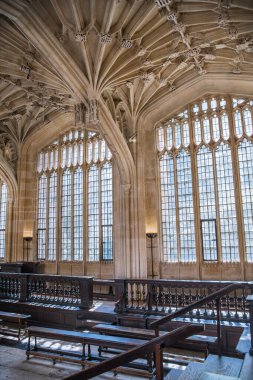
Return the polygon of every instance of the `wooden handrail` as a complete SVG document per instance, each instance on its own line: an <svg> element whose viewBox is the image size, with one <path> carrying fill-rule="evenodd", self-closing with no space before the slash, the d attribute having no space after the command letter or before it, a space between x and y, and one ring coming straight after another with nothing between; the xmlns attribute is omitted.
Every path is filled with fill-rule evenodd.
<svg viewBox="0 0 253 380"><path fill-rule="evenodd" d="M67 377L63 380L80 380L89 379L93 377L114 369L120 366L125 365L134 360L157 351L174 344L180 340L184 339L190 336L204 331L204 326L200 324L194 324L180 327L162 336L157 337L146 343L142 345L108 359L94 366L89 368ZM160 370L161 362L156 354L156 380L160 380L163 378Z"/></svg>
<svg viewBox="0 0 253 380"><path fill-rule="evenodd" d="M237 284L230 284L224 288L213 293L207 296L202 299L195 302L183 308L163 317L160 319L151 323L150 326L152 328L157 328L165 323L170 321L175 318L183 315L194 309L195 309L209 302L220 298L224 295L236 289L241 287L241 285Z"/></svg>

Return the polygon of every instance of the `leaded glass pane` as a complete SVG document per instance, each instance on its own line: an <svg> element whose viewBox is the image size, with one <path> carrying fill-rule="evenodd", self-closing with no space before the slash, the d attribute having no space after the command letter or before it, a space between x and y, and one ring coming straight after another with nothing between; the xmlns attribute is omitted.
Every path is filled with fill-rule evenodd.
<svg viewBox="0 0 253 380"><path fill-rule="evenodd" d="M171 149L173 144L173 133L172 126L168 126L167 129L167 142L166 146L167 144L167 149Z"/></svg>
<svg viewBox="0 0 253 380"><path fill-rule="evenodd" d="M96 139L93 143L93 161L95 164L98 160L99 150L99 141L97 140Z"/></svg>
<svg viewBox="0 0 253 380"><path fill-rule="evenodd" d="M53 173L49 178L49 200L48 211L49 209L48 216L48 260L56 260L56 247L57 225L57 173Z"/></svg>
<svg viewBox="0 0 253 380"><path fill-rule="evenodd" d="M71 173L69 169L64 171L62 178L62 188L61 211L62 233L61 246L62 244L62 260L66 261L67 260L71 260Z"/></svg>
<svg viewBox="0 0 253 380"><path fill-rule="evenodd" d="M3 181L0 185L0 235L0 260L2 260L5 258L6 244L6 232L7 212L7 201L8 195L7 186Z"/></svg>
<svg viewBox="0 0 253 380"><path fill-rule="evenodd" d="M79 149L78 162L79 165L82 165L83 163L84 147L83 142L82 142L78 144Z"/></svg>
<svg viewBox="0 0 253 380"><path fill-rule="evenodd" d="M243 133L242 123L242 119L241 112L237 110L236 111L234 114L235 130L237 137L241 137Z"/></svg>
<svg viewBox="0 0 253 380"><path fill-rule="evenodd" d="M37 240L38 248L38 259L41 260L45 260L46 258L46 232L47 210L47 182L48 184L47 178L45 174L44 174L39 178L38 187L38 212L37 216L38 236L38 242Z"/></svg>
<svg viewBox="0 0 253 380"><path fill-rule="evenodd" d="M102 162L105 158L105 155L106 145L104 140L101 140L100 143L100 159Z"/></svg>
<svg viewBox="0 0 253 380"><path fill-rule="evenodd" d="M190 142L189 126L188 122L186 120L183 125L183 134L184 146L187 147L189 146Z"/></svg>
<svg viewBox="0 0 253 380"><path fill-rule="evenodd" d="M73 181L74 190L73 199L73 229L74 227L73 234L74 260L79 261L83 260L83 172L81 168L79 168L74 172Z"/></svg>
<svg viewBox="0 0 253 380"><path fill-rule="evenodd" d="M112 166L109 162L103 165L101 172L101 207L102 229L102 260L112 260L113 256L112 255L112 226L113 222L112 217Z"/></svg>
<svg viewBox="0 0 253 380"><path fill-rule="evenodd" d="M181 143L181 127L179 123L177 121L174 126L175 134L175 147L178 148L180 147Z"/></svg>
<svg viewBox="0 0 253 380"><path fill-rule="evenodd" d="M219 119L217 115L213 115L212 120L212 137L215 142L219 141L220 137L219 123Z"/></svg>
<svg viewBox="0 0 253 380"><path fill-rule="evenodd" d="M245 129L246 134L249 136L251 136L253 132L252 127L252 116L250 110L247 108L243 110L243 114Z"/></svg>
<svg viewBox="0 0 253 380"><path fill-rule="evenodd" d="M201 130L200 121L197 119L195 119L194 122L194 130L195 138L195 142L198 146L200 144L202 139L201 136Z"/></svg>
<svg viewBox="0 0 253 380"><path fill-rule="evenodd" d="M210 128L209 119L206 117L205 117L202 122L203 122L203 126L204 138L205 143L209 143L211 138L210 132Z"/></svg>
<svg viewBox="0 0 253 380"><path fill-rule="evenodd" d="M98 186L99 174L99 170L97 166L91 166L88 171L88 261L99 261L100 257L99 256L99 190Z"/></svg>
<svg viewBox="0 0 253 380"><path fill-rule="evenodd" d="M162 229L164 260L168 262L174 262L178 261L177 238L176 215L175 187L174 176L174 166L173 157L166 154L160 159L160 170L161 192L161 199Z"/></svg>
<svg viewBox="0 0 253 380"><path fill-rule="evenodd" d="M217 249L216 230L210 222L208 227L207 224L209 220L210 221L216 221L215 186L214 183L213 160L212 153L210 149L206 147L202 147L197 154L197 162L198 182L199 198L200 216L200 220L205 221L206 230L202 230L202 236L203 258L205 260L217 260L218 256ZM207 234L207 227L209 232Z"/></svg>
<svg viewBox="0 0 253 380"><path fill-rule="evenodd" d="M238 234L234 190L233 173L231 151L230 147L226 144L220 144L215 153L216 161L217 185L219 204L220 227L221 233L222 262L234 262L239 261Z"/></svg>
<svg viewBox="0 0 253 380"><path fill-rule="evenodd" d="M240 181L242 200L243 211L244 233L245 238L246 258L247 262L253 262L253 241L252 237L253 229L253 166L252 162L253 152L253 143L245 139L238 147L238 155L240 175Z"/></svg>
<svg viewBox="0 0 253 380"><path fill-rule="evenodd" d="M163 127L159 127L157 130L157 148L160 152L161 151L164 149L164 131Z"/></svg>
<svg viewBox="0 0 253 380"><path fill-rule="evenodd" d="M227 113L223 113L221 118L222 126L222 134L224 139L227 140L228 140L229 136L230 136L229 129L229 124L228 117Z"/></svg>
<svg viewBox="0 0 253 380"><path fill-rule="evenodd" d="M177 171L177 179L178 201L179 218L180 234L180 261L185 262L191 262L196 261L195 238L194 218L193 199L192 182L191 167L191 160L189 154L182 150L176 159Z"/></svg>

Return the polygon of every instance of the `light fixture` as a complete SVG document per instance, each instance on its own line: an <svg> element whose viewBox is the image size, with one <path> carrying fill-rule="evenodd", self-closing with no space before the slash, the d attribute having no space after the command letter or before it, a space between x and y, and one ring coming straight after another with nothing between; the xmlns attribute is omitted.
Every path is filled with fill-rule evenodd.
<svg viewBox="0 0 253 380"><path fill-rule="evenodd" d="M153 280L154 277L154 270L153 249L153 239L157 237L157 233L153 232L148 232L150 233L146 233L147 238L149 238L151 243L150 245L151 253L151 276Z"/></svg>
<svg viewBox="0 0 253 380"><path fill-rule="evenodd" d="M137 140L137 133L134 133L129 139L128 141L131 142L136 142Z"/></svg>

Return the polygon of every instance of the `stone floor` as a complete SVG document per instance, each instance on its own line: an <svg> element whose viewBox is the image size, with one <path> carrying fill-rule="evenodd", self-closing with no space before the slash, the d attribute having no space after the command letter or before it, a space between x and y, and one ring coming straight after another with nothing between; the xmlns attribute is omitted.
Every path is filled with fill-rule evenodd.
<svg viewBox="0 0 253 380"><path fill-rule="evenodd" d="M23 339L20 344L13 340L0 337L0 380L38 380L61 379L81 370L81 366L67 363L57 363L53 365L52 361L38 358L31 358L30 360L26 360L25 349L26 349L27 339ZM119 373L116 378L118 380L139 380L144 378L141 377L129 375L126 369L126 373L122 374ZM112 372L95 378L93 379L115 379ZM53 348L59 348L56 346L62 343L58 342L55 342L45 341L44 344L49 345ZM75 345L70 348L76 349Z"/></svg>

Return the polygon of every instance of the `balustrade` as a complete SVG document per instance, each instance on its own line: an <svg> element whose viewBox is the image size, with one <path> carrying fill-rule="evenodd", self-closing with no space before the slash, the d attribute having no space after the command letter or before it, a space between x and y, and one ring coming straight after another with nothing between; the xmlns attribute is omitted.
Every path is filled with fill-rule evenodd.
<svg viewBox="0 0 253 380"><path fill-rule="evenodd" d="M77 306L81 308L87 309L92 306L93 301L92 296L92 277L78 277L50 275L44 275L34 274L30 275L26 274L22 274L0 273L0 299L11 299L18 300L22 302L28 302L63 305L70 306Z"/></svg>
<svg viewBox="0 0 253 380"><path fill-rule="evenodd" d="M153 313L162 315L174 312L204 298L210 294L215 292L230 284L238 284L239 288L221 298L221 320L249 322L249 312L245 297L253 293L253 283L243 282L209 281L187 281L165 280L130 280L115 280L116 294L125 294L116 305L116 311L123 312L123 311L136 312L143 311L147 314ZM201 319L213 319L217 318L215 300L198 309L190 311L185 317Z"/></svg>

